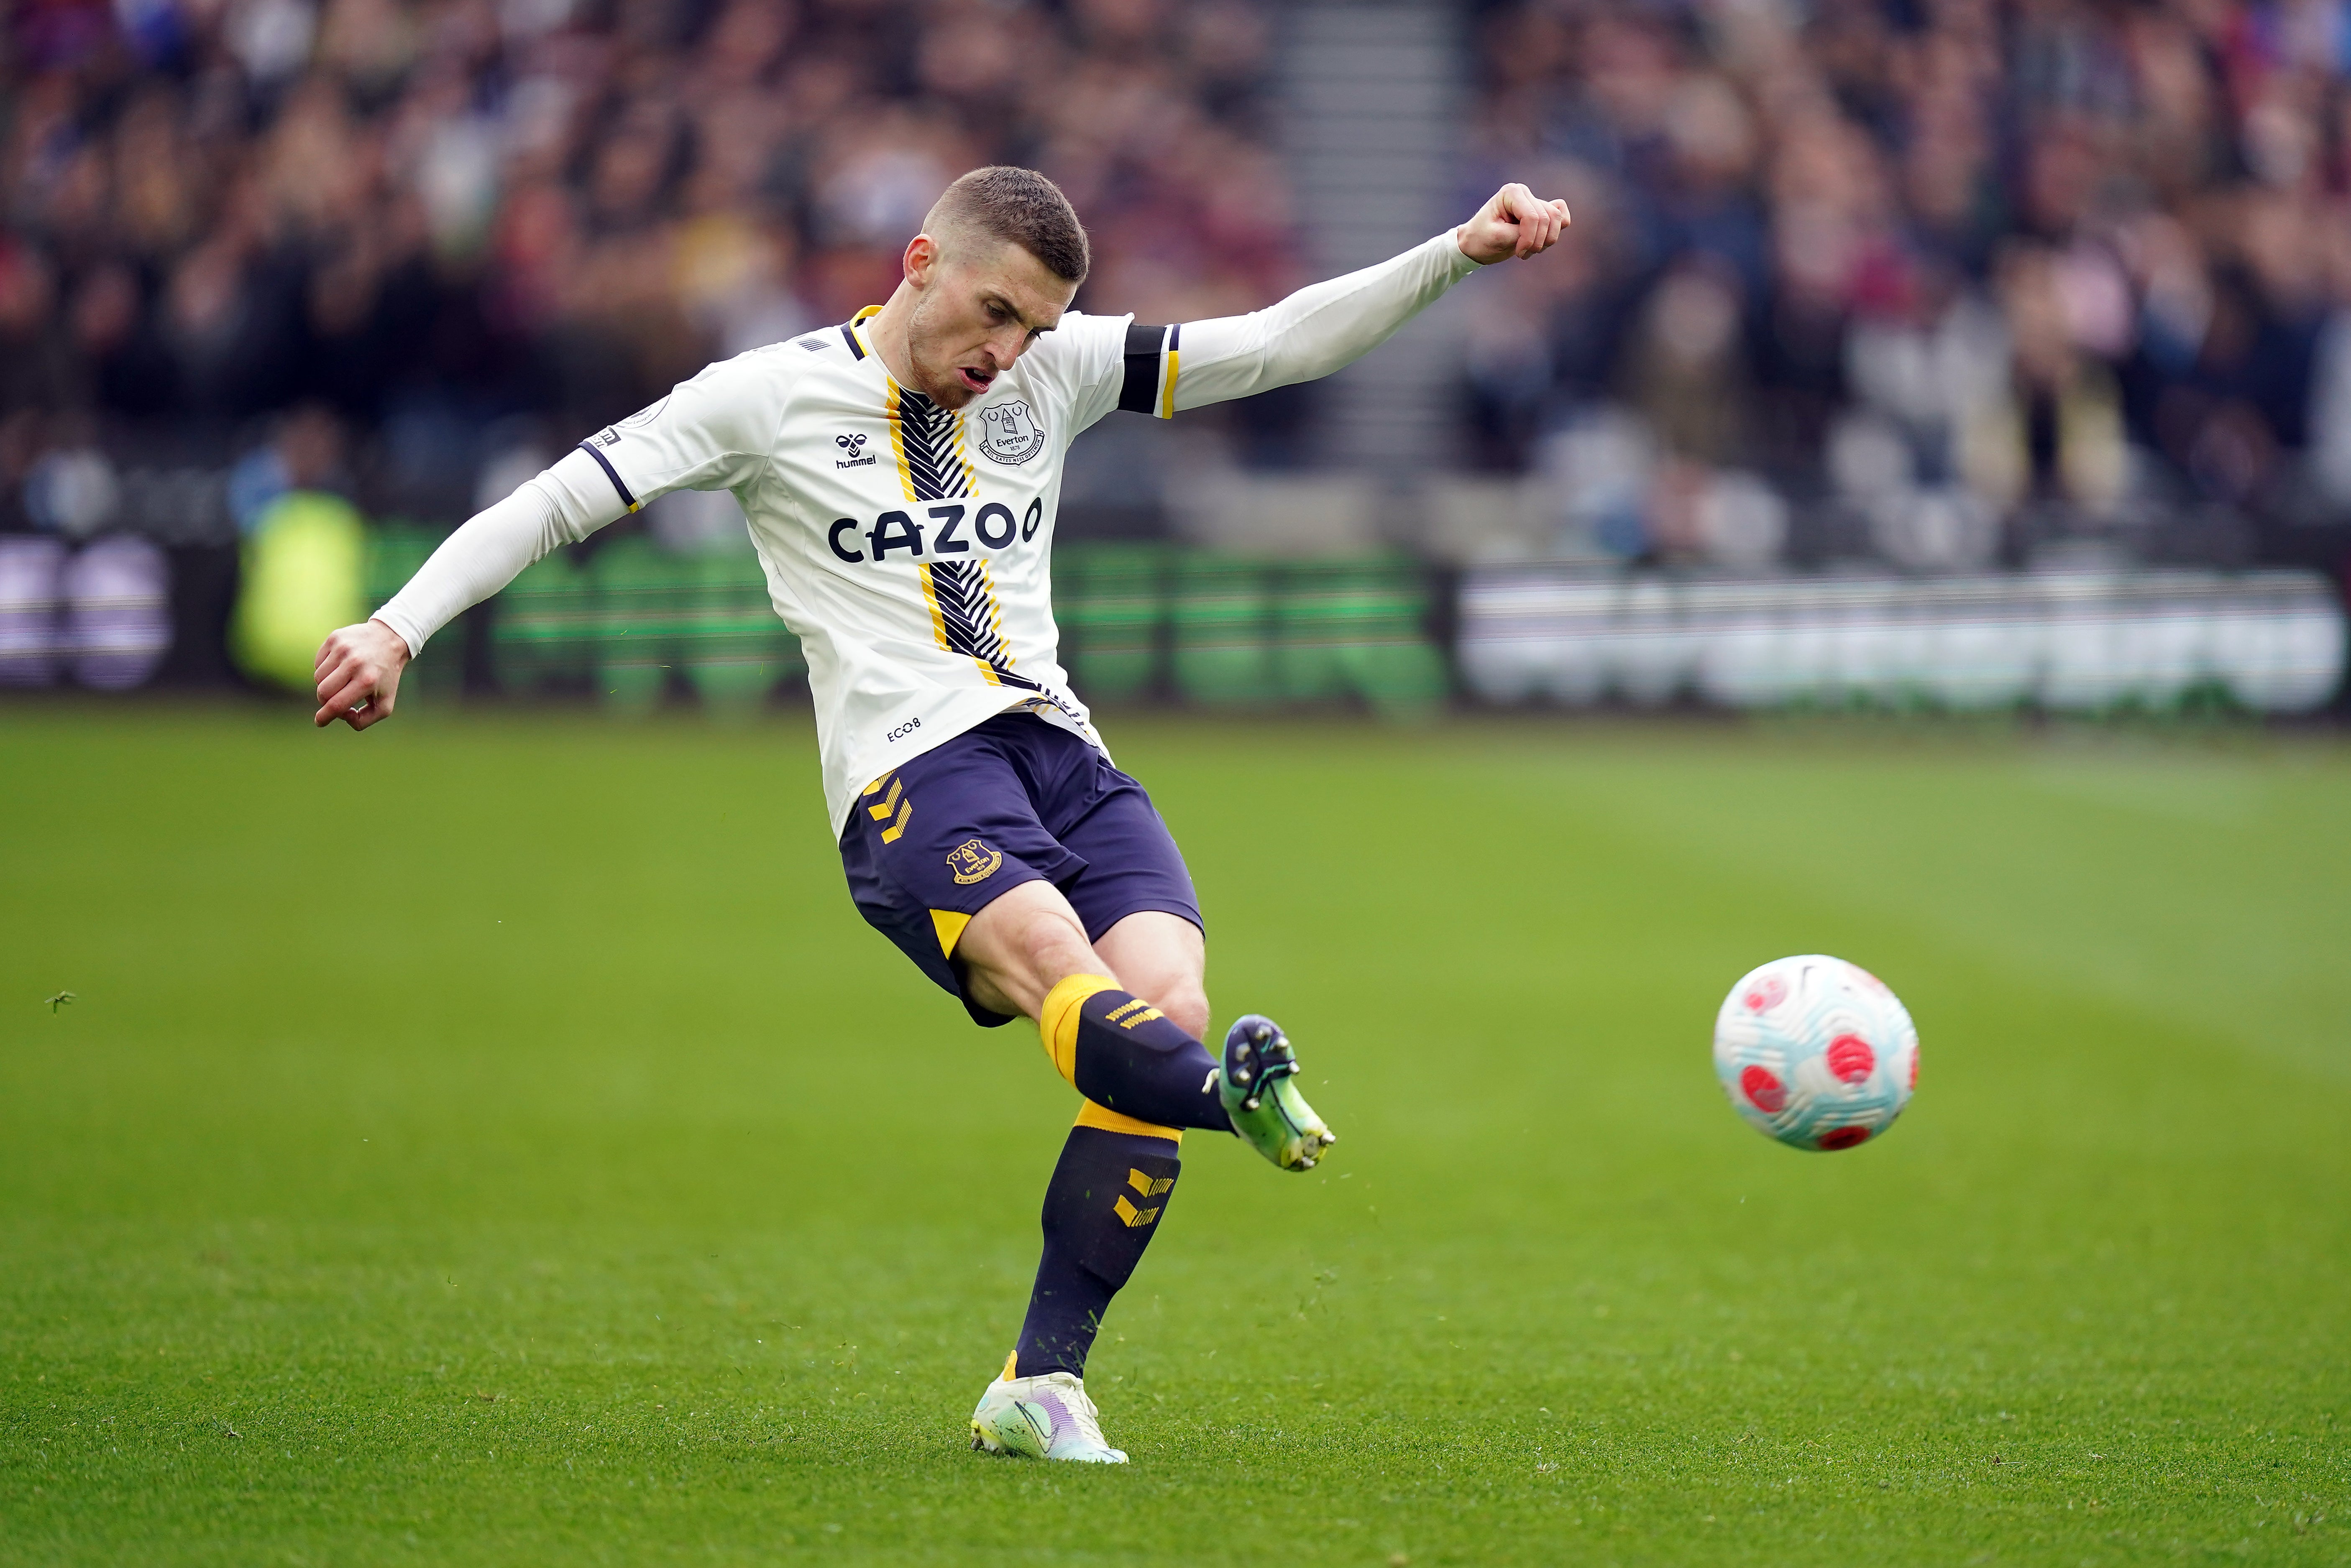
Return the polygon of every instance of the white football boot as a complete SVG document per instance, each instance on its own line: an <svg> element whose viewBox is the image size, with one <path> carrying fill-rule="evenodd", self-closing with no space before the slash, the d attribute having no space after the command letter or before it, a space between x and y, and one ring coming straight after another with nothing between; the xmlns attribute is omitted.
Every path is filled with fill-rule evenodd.
<svg viewBox="0 0 2351 1568"><path fill-rule="evenodd" d="M992 1453L1060 1460L1122 1464L1128 1462L1126 1452L1108 1446L1100 1429L1097 1412L1079 1377L1061 1371L1028 1377L1013 1376L1009 1359L1005 1373L988 1386L971 1417L972 1449Z"/></svg>

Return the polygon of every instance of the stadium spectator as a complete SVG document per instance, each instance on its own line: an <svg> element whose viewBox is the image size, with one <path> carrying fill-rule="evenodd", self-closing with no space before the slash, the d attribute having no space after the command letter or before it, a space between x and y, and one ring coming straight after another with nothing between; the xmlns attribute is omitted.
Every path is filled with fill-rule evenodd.
<svg viewBox="0 0 2351 1568"><path fill-rule="evenodd" d="M1060 180L1092 223L1097 262L1089 295L1151 319L1202 318L1269 303L1295 281L1280 244L1286 200L1259 114L1270 35L1263 13L1244 0L31 0L9 9L0 91L0 480L11 501L45 452L169 428L226 468L291 408L325 409L356 432L372 502L453 522L465 514L478 472L531 421L565 438L643 405L706 362L884 299L905 237L953 175L994 160L1034 163Z"/></svg>
<svg viewBox="0 0 2351 1568"><path fill-rule="evenodd" d="M1687 554L1673 520L1692 470L1760 469L1810 523L1813 555L1874 552L1918 566L1963 566L2084 537L2137 553L2226 560L2242 549L2247 518L2344 516L2351 500L2351 339L2346 306L2346 41L2341 6L2203 0L2098 8L2074 0L1824 0L1808 8L1766 0L1707 0L1681 8L1611 0L1511 0L1482 11L1480 160L1577 192L1579 269L1558 268L1547 343L1510 345L1471 327L1470 390L1489 461L1576 474L1579 460L1619 472L1626 440L1655 447L1638 526L1604 539L1625 554Z"/></svg>

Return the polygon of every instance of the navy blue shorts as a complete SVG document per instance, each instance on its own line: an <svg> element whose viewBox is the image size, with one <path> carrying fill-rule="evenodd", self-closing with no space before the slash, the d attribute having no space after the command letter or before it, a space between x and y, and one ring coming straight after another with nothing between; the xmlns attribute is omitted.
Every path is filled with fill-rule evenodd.
<svg viewBox="0 0 2351 1568"><path fill-rule="evenodd" d="M1049 880L1069 899L1092 941L1130 913L1164 910L1205 929L1188 870L1144 789L1083 739L1032 714L1001 714L910 761L864 790L841 836L841 849L850 889L860 912L940 986L959 997L977 1023L995 1028L1010 1019L977 1005L965 990L963 963L950 955L968 919L1006 891L1029 881Z"/></svg>

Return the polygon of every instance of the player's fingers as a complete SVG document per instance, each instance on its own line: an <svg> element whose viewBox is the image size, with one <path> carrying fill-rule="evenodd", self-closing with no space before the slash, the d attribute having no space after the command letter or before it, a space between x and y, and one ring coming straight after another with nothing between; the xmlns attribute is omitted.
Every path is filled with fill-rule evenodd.
<svg viewBox="0 0 2351 1568"><path fill-rule="evenodd" d="M340 659L319 674L317 684L318 698L322 704L328 701L330 693L348 684L358 671L360 661L348 655Z"/></svg>
<svg viewBox="0 0 2351 1568"><path fill-rule="evenodd" d="M1486 205L1480 216L1489 223L1513 229L1517 223L1517 212L1511 201L1510 188L1506 185L1497 192Z"/></svg>
<svg viewBox="0 0 2351 1568"><path fill-rule="evenodd" d="M341 684L322 704L322 710L331 717L345 714L365 701L374 682L370 672L362 669Z"/></svg>
<svg viewBox="0 0 2351 1568"><path fill-rule="evenodd" d="M1541 227L1544 214L1541 205L1534 201L1531 191L1522 184L1513 183L1504 187L1502 194L1506 199L1516 230L1513 247L1514 254L1522 259L1535 253L1541 246Z"/></svg>
<svg viewBox="0 0 2351 1568"><path fill-rule="evenodd" d="M1530 256L1540 254L1557 243L1563 230L1565 220L1563 204L1555 202L1533 203L1522 230L1526 241L1521 254Z"/></svg>

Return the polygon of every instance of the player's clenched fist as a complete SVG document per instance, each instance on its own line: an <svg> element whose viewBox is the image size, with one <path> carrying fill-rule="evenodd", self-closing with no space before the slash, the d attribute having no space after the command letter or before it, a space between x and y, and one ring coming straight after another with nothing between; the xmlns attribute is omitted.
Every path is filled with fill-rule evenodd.
<svg viewBox="0 0 2351 1568"><path fill-rule="evenodd" d="M340 717L354 730L362 730L392 713L401 672L411 654L404 639L380 621L371 620L336 630L323 642L315 669L319 705L313 722L323 728Z"/></svg>
<svg viewBox="0 0 2351 1568"><path fill-rule="evenodd" d="M1466 256L1483 265L1515 257L1522 259L1540 254L1556 243L1571 219L1565 202L1538 200L1525 184L1510 183L1501 188L1475 216L1457 231L1458 244Z"/></svg>

